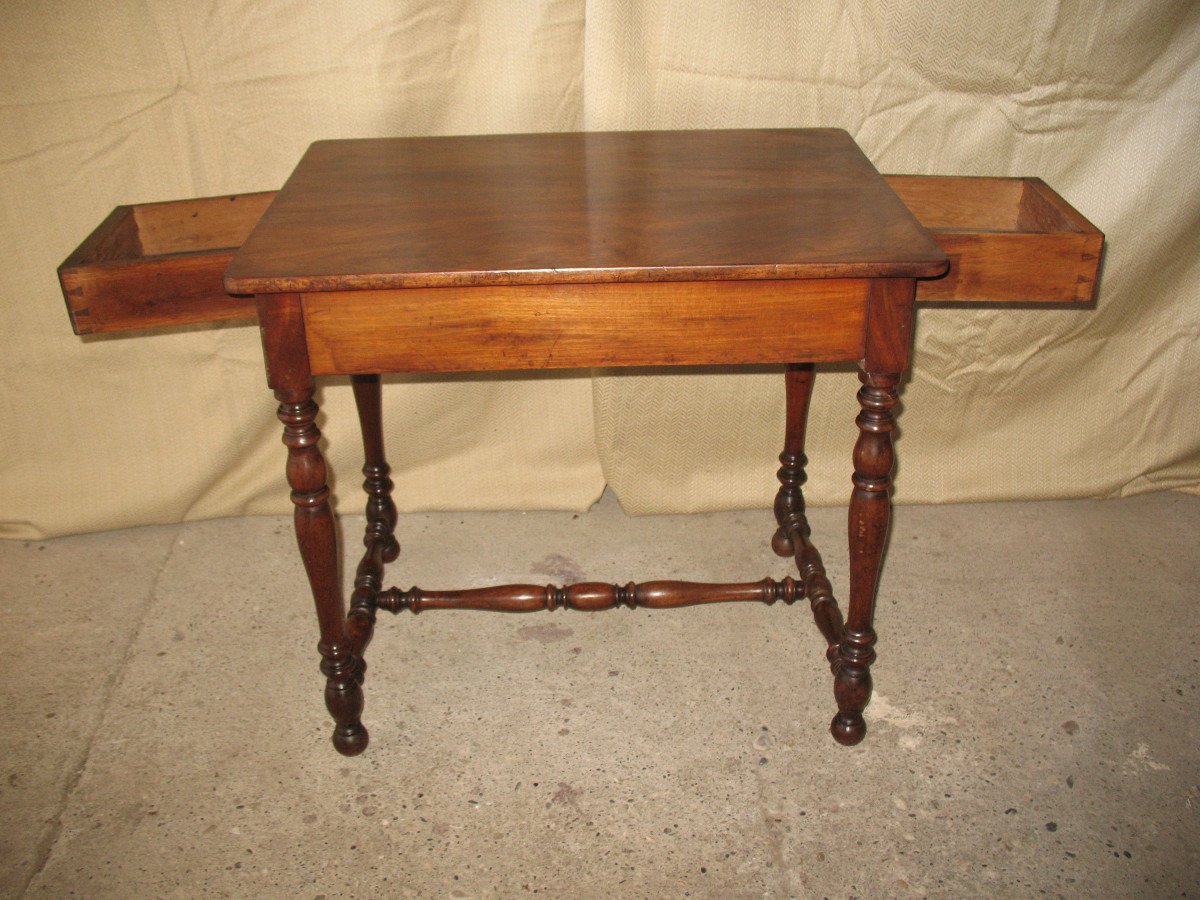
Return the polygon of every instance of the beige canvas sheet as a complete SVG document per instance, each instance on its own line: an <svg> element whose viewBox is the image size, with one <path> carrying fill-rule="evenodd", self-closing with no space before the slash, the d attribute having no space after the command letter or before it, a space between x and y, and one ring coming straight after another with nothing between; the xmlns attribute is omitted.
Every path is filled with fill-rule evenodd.
<svg viewBox="0 0 1200 900"><path fill-rule="evenodd" d="M280 185L308 143L318 138L586 129L835 126L846 128L884 172L1041 176L1109 235L1103 287L1096 310L928 309L920 312L914 372L904 391L896 499L908 502L1112 495L1200 485L1200 414L1193 398L1200 360L1200 6L1189 2L731 2L727 0L475 0L348 4L12 1L0 16L0 388L0 535L22 538L214 516L287 512L282 450L254 327L229 326L132 337L79 339L71 334L53 269L118 204L269 189ZM781 436L782 378L774 372L605 372L530 377L390 378L385 385L387 435L400 508L585 508L609 483L629 511L643 513L768 505ZM843 503L847 497L856 382L849 371L819 375L810 430L810 503ZM360 454L348 384L334 379L320 390L329 455L348 508L357 510Z"/></svg>

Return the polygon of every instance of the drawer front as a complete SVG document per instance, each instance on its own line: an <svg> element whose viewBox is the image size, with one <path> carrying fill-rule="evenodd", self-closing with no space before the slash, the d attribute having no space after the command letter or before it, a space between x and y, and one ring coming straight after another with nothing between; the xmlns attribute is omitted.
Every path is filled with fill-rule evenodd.
<svg viewBox="0 0 1200 900"><path fill-rule="evenodd" d="M559 285L313 293L304 296L305 329L313 373L435 372L657 365L698 365L857 360L862 354L867 280L841 280Z"/></svg>
<svg viewBox="0 0 1200 900"><path fill-rule="evenodd" d="M950 267L944 277L918 280L917 300L947 302L1033 302L1080 304L1094 301L1105 236L1044 183L1037 178L1005 178L889 175L884 178L950 258Z"/></svg>

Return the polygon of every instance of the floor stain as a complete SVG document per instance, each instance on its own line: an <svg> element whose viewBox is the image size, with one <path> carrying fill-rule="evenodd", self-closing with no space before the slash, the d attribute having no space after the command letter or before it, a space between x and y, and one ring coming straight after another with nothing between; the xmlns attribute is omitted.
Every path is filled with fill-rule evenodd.
<svg viewBox="0 0 1200 900"><path fill-rule="evenodd" d="M534 574L543 574L559 580L562 584L569 584L587 581L586 575L577 562L570 557L559 554L550 554L531 567L530 572Z"/></svg>
<svg viewBox="0 0 1200 900"><path fill-rule="evenodd" d="M583 795L582 790L566 782L559 782L556 790L551 799L551 803L563 805L568 805L574 808L577 812L581 812L578 801Z"/></svg>

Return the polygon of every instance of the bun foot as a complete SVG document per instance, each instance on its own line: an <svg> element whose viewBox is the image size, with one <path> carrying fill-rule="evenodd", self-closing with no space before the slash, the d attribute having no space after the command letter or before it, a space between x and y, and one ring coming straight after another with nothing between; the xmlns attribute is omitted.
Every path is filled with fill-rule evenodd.
<svg viewBox="0 0 1200 900"><path fill-rule="evenodd" d="M359 723L354 725L336 727L332 737L333 745L338 752L345 756L355 756L360 754L367 748L369 741L369 735L363 724Z"/></svg>
<svg viewBox="0 0 1200 900"><path fill-rule="evenodd" d="M796 551L795 545L789 536L781 526L775 533L771 541L771 546L774 553L779 556L786 558L794 556Z"/></svg>
<svg viewBox="0 0 1200 900"><path fill-rule="evenodd" d="M865 721L860 713L838 713L831 722L830 731L836 742L845 746L852 746L858 744L864 739L866 732Z"/></svg>

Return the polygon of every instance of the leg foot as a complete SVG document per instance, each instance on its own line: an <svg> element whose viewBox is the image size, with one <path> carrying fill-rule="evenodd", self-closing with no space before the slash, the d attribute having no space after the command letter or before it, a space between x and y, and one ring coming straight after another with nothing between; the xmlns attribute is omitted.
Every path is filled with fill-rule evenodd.
<svg viewBox="0 0 1200 900"><path fill-rule="evenodd" d="M322 670L327 676L325 695L326 706L336 723L332 736L333 745L340 754L353 757L363 752L369 744L369 734L360 719L363 708L363 695L361 689L361 663L354 658L335 663L326 655L322 663ZM322 647L323 655L327 651Z"/></svg>
<svg viewBox="0 0 1200 900"><path fill-rule="evenodd" d="M348 726L344 731L340 728L335 730L332 741L335 748L341 755L350 757L359 755L367 748L369 740L368 734L364 726L360 723L356 730Z"/></svg>
<svg viewBox="0 0 1200 900"><path fill-rule="evenodd" d="M865 721L860 713L838 713L831 722L830 730L835 742L845 746L852 746L858 744L864 739L866 732Z"/></svg>
<svg viewBox="0 0 1200 900"><path fill-rule="evenodd" d="M875 632L869 628L863 632L847 632L839 648L839 653L835 666L835 678L834 691L839 711L830 724L831 734L838 743L845 745L853 745L862 741L866 733L866 726L862 712L869 702L872 690L872 680L869 668L875 657L873 646L875 642Z"/></svg>

